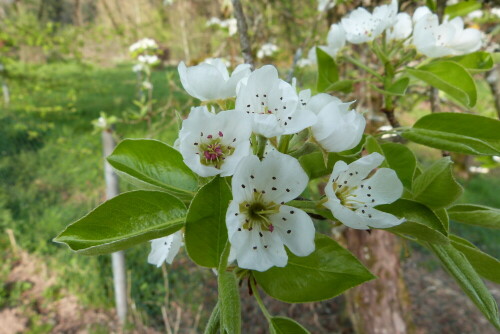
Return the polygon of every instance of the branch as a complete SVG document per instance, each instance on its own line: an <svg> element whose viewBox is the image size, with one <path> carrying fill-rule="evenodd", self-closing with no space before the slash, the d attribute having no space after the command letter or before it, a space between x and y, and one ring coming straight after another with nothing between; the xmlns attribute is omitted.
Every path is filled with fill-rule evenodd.
<svg viewBox="0 0 500 334"><path fill-rule="evenodd" d="M234 8L234 14L237 21L238 33L239 33L241 50L244 58L245 62L246 63L251 65L252 69L255 67L251 49L251 46L248 34L248 29L245 17L242 6L240 0L231 0Z"/></svg>

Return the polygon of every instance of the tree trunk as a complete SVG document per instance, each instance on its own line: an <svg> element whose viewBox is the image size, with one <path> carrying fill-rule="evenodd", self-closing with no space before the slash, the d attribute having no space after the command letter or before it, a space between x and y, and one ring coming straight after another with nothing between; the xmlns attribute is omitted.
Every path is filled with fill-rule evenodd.
<svg viewBox="0 0 500 334"><path fill-rule="evenodd" d="M398 334L415 333L411 318L409 297L403 280L399 258L400 250L399 240L393 234L380 230L373 230L369 233L363 230L347 229L345 234L347 246L371 271L378 278L374 280L352 289L346 294L349 314L355 330L357 334Z"/></svg>

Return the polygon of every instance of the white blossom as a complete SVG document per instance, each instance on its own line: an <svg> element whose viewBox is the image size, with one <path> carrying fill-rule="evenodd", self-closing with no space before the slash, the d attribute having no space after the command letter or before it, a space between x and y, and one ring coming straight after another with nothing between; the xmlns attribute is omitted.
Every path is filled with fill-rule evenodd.
<svg viewBox="0 0 500 334"><path fill-rule="evenodd" d="M399 13L396 17L396 21L394 25L387 28L386 33L386 38L388 41L393 40L403 40L407 38L412 34L413 26L412 19L409 14L405 13Z"/></svg>
<svg viewBox="0 0 500 334"><path fill-rule="evenodd" d="M472 28L464 29L464 24L462 18L456 17L450 21L446 20L441 24L439 24L438 16L432 13L428 13L421 16L419 15L416 20L414 15L415 25L413 35L413 42L419 52L429 57L441 57L451 55L461 55L470 53L479 50L482 44L481 31Z"/></svg>
<svg viewBox="0 0 500 334"><path fill-rule="evenodd" d="M491 14L496 15L494 16L500 17L500 7L495 7L490 10Z"/></svg>
<svg viewBox="0 0 500 334"><path fill-rule="evenodd" d="M237 31L237 21L235 18L231 18L224 20L220 20L220 19L216 17L212 17L207 21L206 25L209 26L218 26L218 27L227 29L230 36L233 36Z"/></svg>
<svg viewBox="0 0 500 334"><path fill-rule="evenodd" d="M347 17L342 18L341 24L346 34L346 38L350 43L357 44L373 41L377 37L388 27L393 26L396 21L397 10L398 6L397 0L392 0L391 4L379 6L375 7L373 14L369 12L364 8L360 7L349 13Z"/></svg>
<svg viewBox="0 0 500 334"><path fill-rule="evenodd" d="M144 71L145 67L144 64L140 63L138 63L134 65L132 69L134 73L135 72L136 73Z"/></svg>
<svg viewBox="0 0 500 334"><path fill-rule="evenodd" d="M344 103L339 99L328 94L322 93L316 95L311 98L310 90L306 90L299 93L300 104L317 115L317 121L311 128L315 141L325 150L329 152L339 152L351 149L358 145L362 137L366 125L366 121L362 115L354 110L349 110L350 105L354 102Z"/></svg>
<svg viewBox="0 0 500 334"><path fill-rule="evenodd" d="M132 52L139 52L152 51L158 49L158 47L157 42L152 39L148 38L144 38L140 40L131 45L130 44L129 51Z"/></svg>
<svg viewBox="0 0 500 334"><path fill-rule="evenodd" d="M334 8L335 4L335 0L318 0L317 10L320 12L323 12L330 9Z"/></svg>
<svg viewBox="0 0 500 334"><path fill-rule="evenodd" d="M172 264L174 257L178 254L179 250L183 243L182 240L183 240L182 231L178 231L168 236L152 240L151 241L151 245L152 249L148 257L148 263L155 265L159 267L165 262Z"/></svg>
<svg viewBox="0 0 500 334"><path fill-rule="evenodd" d="M467 15L467 19L472 20L477 18L481 18L483 15L484 14L483 11L478 9L473 11L468 14Z"/></svg>
<svg viewBox="0 0 500 334"><path fill-rule="evenodd" d="M315 230L312 220L304 211L284 204L300 195L307 185L308 177L296 159L290 156L272 150L262 161L254 155L244 158L239 165L232 179L232 185L233 199L228 208L226 219L229 240L231 244L230 261L236 259L239 267L253 270L264 271L273 266L284 267L287 263L288 257L284 245L294 254L300 256L306 256L313 252L315 247L314 242Z"/></svg>
<svg viewBox="0 0 500 334"><path fill-rule="evenodd" d="M272 43L264 43L257 52L257 58L261 59L265 57L270 57L274 55L279 49L278 46Z"/></svg>
<svg viewBox="0 0 500 334"><path fill-rule="evenodd" d="M335 165L329 180L326 186L325 191L328 200L324 205L331 210L335 218L345 225L355 229L386 228L401 224L406 219L400 219L391 214L380 211L374 208L376 205L392 203L402 195L403 186L393 169L385 168L380 168L371 177L367 178L371 171L380 165L383 161L384 157L376 152L361 158L348 165L343 161L338 161Z"/></svg>
<svg viewBox="0 0 500 334"><path fill-rule="evenodd" d="M159 63L160 60L159 60L158 56L154 55L139 55L137 59L140 63L144 64L153 65Z"/></svg>
<svg viewBox="0 0 500 334"><path fill-rule="evenodd" d="M240 160L244 157L250 154L250 146L251 124L250 117L241 111L227 110L216 114L209 112L205 106L192 108L192 109L187 119L183 121L179 136L179 149L187 166L196 173L203 177L213 176L219 174L222 176L229 176L233 174Z"/></svg>
<svg viewBox="0 0 500 334"><path fill-rule="evenodd" d="M181 82L185 90L192 96L203 101L218 100L222 100L236 96L236 88L239 81L251 74L250 65L246 64L239 64L230 76L224 61L220 59L211 59L194 66L187 68L183 61L178 65L178 70Z"/></svg>
<svg viewBox="0 0 500 334"><path fill-rule="evenodd" d="M279 79L277 70L274 66L266 65L255 71L247 78L241 81L238 88L238 92L236 100L236 109L241 110L252 116L253 132L269 138L285 134L291 134L296 133L310 126L316 122L316 115L311 111L298 108L298 97L295 89L289 84L284 81Z"/></svg>

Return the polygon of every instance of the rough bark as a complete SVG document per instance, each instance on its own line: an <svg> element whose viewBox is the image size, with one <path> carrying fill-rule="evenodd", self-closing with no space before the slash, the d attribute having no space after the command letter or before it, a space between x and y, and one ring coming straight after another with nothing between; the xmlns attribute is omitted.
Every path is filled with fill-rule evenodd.
<svg viewBox="0 0 500 334"><path fill-rule="evenodd" d="M392 234L381 230L374 230L370 233L362 230L347 229L345 234L347 247L379 278L352 289L346 294L349 314L355 330L357 334L400 334L415 333L411 318L409 297L402 276L399 258L400 246L399 240Z"/></svg>
<svg viewBox="0 0 500 334"><path fill-rule="evenodd" d="M243 57L246 63L251 65L252 69L255 67L251 49L251 45L250 40L248 34L248 29L245 16L243 10L240 0L231 0L234 8L234 14L237 21L237 24L240 41L240 45Z"/></svg>

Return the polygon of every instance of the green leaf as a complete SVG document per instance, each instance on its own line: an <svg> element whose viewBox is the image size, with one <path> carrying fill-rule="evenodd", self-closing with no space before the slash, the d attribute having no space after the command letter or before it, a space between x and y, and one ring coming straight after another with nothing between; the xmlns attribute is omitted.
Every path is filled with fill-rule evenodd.
<svg viewBox="0 0 500 334"><path fill-rule="evenodd" d="M331 298L340 294L348 289L374 278L372 274L349 252L329 237L321 234L316 234L316 250L307 257L298 257L288 252L289 257L287 266L283 268L274 267L264 272L253 271L254 276L258 283L268 295L279 300L291 303L298 303L319 301Z"/></svg>
<svg viewBox="0 0 500 334"><path fill-rule="evenodd" d="M384 230L396 233L410 236L419 240L443 244L448 243L448 233L441 221L431 209L420 203L410 200L404 199L400 199L393 203L384 205L380 205L375 208L378 210L392 214L399 218L406 218L405 222L399 225Z"/></svg>
<svg viewBox="0 0 500 334"><path fill-rule="evenodd" d="M474 269L465 256L451 245L441 245L429 244L430 249L435 253L442 263L445 268L455 279L464 292L465 292L478 308L495 327L500 330L500 324L498 307L495 300Z"/></svg>
<svg viewBox="0 0 500 334"><path fill-rule="evenodd" d="M185 242L187 251L191 259L198 265L207 267L216 268L218 267L221 255L228 238L228 234L225 221L226 212L231 198L231 190L223 178L217 176L212 181L201 188L194 198L189 208L186 220L185 229Z"/></svg>
<svg viewBox="0 0 500 334"><path fill-rule="evenodd" d="M492 69L494 65L494 62L491 54L487 52L481 51L476 52L465 55L450 58L449 59L460 64L470 71L475 72L487 71Z"/></svg>
<svg viewBox="0 0 500 334"><path fill-rule="evenodd" d="M437 161L414 180L412 189L414 198L415 200L425 204L434 210L448 206L461 196L463 189L453 176L452 171L452 162L448 156Z"/></svg>
<svg viewBox="0 0 500 334"><path fill-rule="evenodd" d="M336 82L335 82L329 86L323 91L327 92L340 92L347 93L351 92L353 88L354 80L340 80Z"/></svg>
<svg viewBox="0 0 500 334"><path fill-rule="evenodd" d="M348 163L352 162L356 159L352 157L343 157L336 153L328 153L328 165L325 165L323 154L320 152L314 152L309 154L301 156L299 159L300 164L311 180L317 178L327 175L331 173L334 165L337 161L342 160Z"/></svg>
<svg viewBox="0 0 500 334"><path fill-rule="evenodd" d="M410 81L408 77L402 77L392 83L393 84L386 89L394 95L400 96L404 96L405 94Z"/></svg>
<svg viewBox="0 0 500 334"><path fill-rule="evenodd" d="M204 331L204 334L217 334L219 330L220 326L220 302L218 301L215 306L211 314Z"/></svg>
<svg viewBox="0 0 500 334"><path fill-rule="evenodd" d="M455 235L451 235L450 238L454 247L463 253L479 275L483 276L482 277L498 284L500 284L500 261L478 249L477 247L468 241Z"/></svg>
<svg viewBox="0 0 500 334"><path fill-rule="evenodd" d="M458 16L464 16L475 10L481 9L482 5L479 1L472 0L468 0L470 1L459 1L458 3L448 6L446 6L445 10L445 14L448 15L450 20Z"/></svg>
<svg viewBox="0 0 500 334"><path fill-rule="evenodd" d="M470 204L460 204L452 206L448 209L448 213L450 218L455 221L467 224L474 225L491 228L500 229L500 209L485 206Z"/></svg>
<svg viewBox="0 0 500 334"><path fill-rule="evenodd" d="M370 84L370 87L374 89L376 91L382 94L396 96L404 96L410 81L409 78L405 77L399 79L395 82L390 85L387 89L382 89L373 84Z"/></svg>
<svg viewBox="0 0 500 334"><path fill-rule="evenodd" d="M410 68L406 68L406 71L411 75L448 94L466 107L472 107L476 104L477 96L477 91L475 83L468 71L461 65L455 62L446 60L447 61L438 61L422 66L417 69Z"/></svg>
<svg viewBox="0 0 500 334"><path fill-rule="evenodd" d="M321 48L317 47L316 50L318 69L317 88L318 92L323 92L327 90L331 86L339 80L339 74L337 65L335 61L328 53L324 52Z"/></svg>
<svg viewBox="0 0 500 334"><path fill-rule="evenodd" d="M218 276L218 284L220 308L221 326L227 333L236 334L241 333L241 312L240 299L236 277L234 272L221 271Z"/></svg>
<svg viewBox="0 0 500 334"><path fill-rule="evenodd" d="M279 317L278 316L270 318L270 325L271 325L270 329L271 333L276 334L309 334L310 332L297 322L292 319L285 317Z"/></svg>
<svg viewBox="0 0 500 334"><path fill-rule="evenodd" d="M368 135L366 139L365 146L368 152L371 153L377 152L378 153L383 154L383 151L381 146L377 139L375 137ZM387 167L387 164L385 160L383 164Z"/></svg>
<svg viewBox="0 0 500 334"><path fill-rule="evenodd" d="M388 142L381 144L382 154L384 155L389 168L393 169L397 173L398 177L407 189L411 189L415 172L417 162L414 154L409 148L401 144Z"/></svg>
<svg viewBox="0 0 500 334"><path fill-rule="evenodd" d="M436 215L440 220L445 230L445 231L449 232L449 217L446 209L442 208L440 209L433 210Z"/></svg>
<svg viewBox="0 0 500 334"><path fill-rule="evenodd" d="M179 199L164 192L139 190L121 194L103 203L85 216L70 225L53 240L56 242L65 243L73 250L86 255L96 255L105 254L128 248L134 245L153 239L169 235L183 227L186 216L186 207Z"/></svg>
<svg viewBox="0 0 500 334"><path fill-rule="evenodd" d="M115 168L119 175L129 182L137 186L155 190L165 190L175 195L192 198L193 193L196 189L198 184L196 175L184 164L182 156L178 151L160 141L148 139L126 139L119 144L107 159L113 168Z"/></svg>
<svg viewBox="0 0 500 334"><path fill-rule="evenodd" d="M476 115L461 113L435 113L424 116L415 123L412 128L404 132L402 136L411 141L438 149L468 154L479 155L500 155L500 121L495 119Z"/></svg>

